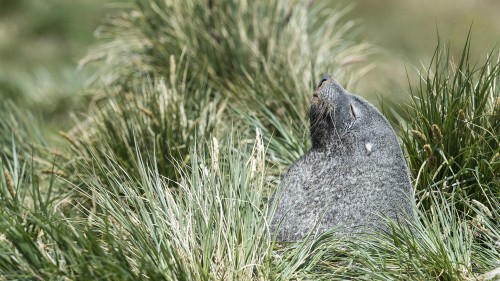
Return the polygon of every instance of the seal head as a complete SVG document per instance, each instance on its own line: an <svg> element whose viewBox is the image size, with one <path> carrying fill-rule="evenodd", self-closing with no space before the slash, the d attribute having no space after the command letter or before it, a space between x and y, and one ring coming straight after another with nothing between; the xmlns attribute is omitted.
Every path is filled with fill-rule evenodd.
<svg viewBox="0 0 500 281"><path fill-rule="evenodd" d="M355 105L355 101L351 98L349 93L333 79L329 75L325 75L313 93L310 109L310 131L313 148L319 149L334 145L346 137L351 132L352 128L356 121L358 114Z"/></svg>

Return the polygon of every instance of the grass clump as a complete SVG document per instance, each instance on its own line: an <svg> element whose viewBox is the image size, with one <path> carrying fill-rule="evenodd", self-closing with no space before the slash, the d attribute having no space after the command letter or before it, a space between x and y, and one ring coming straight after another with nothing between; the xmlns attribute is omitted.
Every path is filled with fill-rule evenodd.
<svg viewBox="0 0 500 281"><path fill-rule="evenodd" d="M211 135L221 131L226 125L223 121L226 103L217 92L206 86L190 87L185 86L191 82L184 76L183 80L179 82L173 78L168 81L161 79L145 79L127 93L120 92L109 96L103 96L101 100L96 100L87 120L81 123L69 133L61 133L69 142L73 157L79 160L62 169L68 170L67 174L75 172L79 175L85 175L92 167L96 159L101 159L104 163L111 155L117 163L109 163L121 165L128 173L137 177L139 172L139 165L136 161L135 154L148 155L149 160L154 160L157 168L162 175L177 182L179 168L189 163L192 149L203 147L205 140L209 140ZM102 177L107 175L98 175Z"/></svg>
<svg viewBox="0 0 500 281"><path fill-rule="evenodd" d="M471 215L483 221L481 226L473 224L456 209L454 202L442 197L433 200L433 208L429 211L422 207L418 210L420 219L409 227L390 221L391 231L384 233L369 234L359 239L351 239L347 241L338 240L334 235L328 234L323 235L327 242L322 245L323 250L316 267L310 273L313 278L329 278L329 280L345 280L346 278L360 280L402 280L406 279L417 280L485 280L488 275L484 273L499 267L498 234L499 226L491 217L478 209L474 209ZM486 228L489 234L485 236Z"/></svg>
<svg viewBox="0 0 500 281"><path fill-rule="evenodd" d="M116 247L108 236L102 235L84 224L77 224L77 217L65 216L60 208L66 200L65 193L57 187L61 184L60 178L53 176L48 178L37 173L30 163L19 158L18 152L14 148L11 152L12 159L0 160L0 166L3 171L0 176L0 215L2 219L0 223L0 280L53 280L63 278L76 279L133 280L127 277L127 268L122 264L116 262L119 258L117 251L106 251Z"/></svg>
<svg viewBox="0 0 500 281"><path fill-rule="evenodd" d="M114 156L108 155L105 162L102 155L89 155L93 160L94 166L85 183L86 188L79 191L93 200L97 208L83 212L61 212L60 205L67 200L60 191L53 189L62 183L56 178L49 181L49 187L42 187L41 180L15 158L13 163L1 161L5 172L0 177L0 214L5 218L0 224L0 274L7 279L30 279L41 280L67 278L72 279L135 280L151 279L160 280L264 280L270 275L269 257L271 247L262 195L266 186L264 161L265 151L262 139L258 136L253 147L234 143L229 139L226 146L220 146L214 137L210 152L193 153L186 168L178 170L180 181L176 183L162 176L154 162L149 160L136 149L135 158L140 167L135 175L129 174L127 168L120 165ZM81 218L82 213L90 214Z"/></svg>
<svg viewBox="0 0 500 281"><path fill-rule="evenodd" d="M146 74L167 79L172 72L170 63L171 57L185 59L194 65L186 72L190 81L205 81L228 101L231 110L224 116L227 122L243 125L240 130L250 140L255 133L253 129L257 124L267 142L276 148L287 147L291 151L302 151L308 140L304 132L308 126L305 120L308 110L307 102L316 77L323 73L334 73L336 78L346 84L354 84L372 66L365 61L371 52L369 44L361 43L357 39L358 29L356 23L348 18L349 8L334 9L325 3L314 3L310 1L294 1L276 0L252 3L245 0L232 1L228 0L220 1L190 0L186 2L153 0L149 1L134 1L110 17L99 31L99 35L108 41L95 47L82 62L104 61L101 83L108 86L128 89L130 80L140 80ZM299 154L293 153L283 160L285 165L298 158ZM285 127L280 122L287 122ZM269 119L275 116L276 120Z"/></svg>
<svg viewBox="0 0 500 281"><path fill-rule="evenodd" d="M276 186L276 175L308 149L306 122L308 96L319 73L330 72L346 84L348 75L354 81L367 69L350 63L365 58L368 45L355 43L350 34L353 22L344 20L345 10L335 12L309 1L274 0L265 2L189 0L185 2L149 0L133 2L110 18L101 31L110 40L96 48L89 56L90 60L103 59L101 84L95 84L97 94L85 118L71 131L60 133L69 147L61 158L43 152L32 160L27 157L31 142L39 145L36 125L22 119L23 114L0 112L7 122L0 123L2 152L0 182L0 237L0 275L6 279L203 280L379 280L421 279L464 280L498 278L500 229L498 165L498 78L500 74L498 63L490 55L484 65L469 65L468 43L457 65L444 51L437 49L433 64L420 84L413 88L405 126L399 129L415 184L420 219L408 227L390 221L391 231L358 237L340 237L334 230L296 243L276 244L268 228L268 220L273 211L267 204L267 196ZM28 165L35 160L45 166Z"/></svg>
<svg viewBox="0 0 500 281"><path fill-rule="evenodd" d="M0 103L0 158L4 161L12 161L16 158L20 158L23 161L27 161L30 159L47 163L45 160L39 157L40 152L44 150L44 148L48 146L48 142L39 127L38 127L36 118L30 113L21 108L8 99ZM12 151L17 151L15 156Z"/></svg>
<svg viewBox="0 0 500 281"><path fill-rule="evenodd" d="M123 85L132 77L140 77L144 74L168 75L171 71L168 63L171 56L178 57L184 56L196 66L189 76L204 80L207 73L211 83L225 85L230 89L233 85L263 83L276 86L294 77L303 85L299 88L308 87L315 71L334 67L339 76L346 75L346 71L354 64L365 59L367 44L356 44L354 23L346 19L348 9L334 10L321 3L314 4L309 1L291 1L275 0L258 3L250 3L246 0L230 1L213 1L191 0L185 2L150 0L152 1L135 1L110 16L98 33L103 38L112 39L95 48L82 63L97 60L105 60L110 68L104 67L108 74L103 77L105 84ZM355 72L348 79L354 79L364 72ZM288 87L295 93L295 85L284 85L278 88Z"/></svg>
<svg viewBox="0 0 500 281"><path fill-rule="evenodd" d="M135 157L140 165L139 178L134 178L125 168L118 165L111 166L104 162L96 162L95 170L108 176L102 180L97 176L87 183L91 188L89 195L99 207L100 211L92 216L93 224L103 231L110 231L115 239L121 243L126 258L125 262L133 266L139 274L158 280L260 280L269 275L268 257L271 242L267 229L265 210L261 209L263 191L266 186L264 179L264 147L261 139L257 139L253 148L227 140L228 145L219 147L218 142L214 137L209 153L200 152L193 154L187 168L179 171L180 181L176 183L162 176L156 165L145 160L139 152Z"/></svg>
<svg viewBox="0 0 500 281"><path fill-rule="evenodd" d="M465 210L474 201L484 205L490 209L498 208L491 199L500 197L500 145L499 96L500 65L494 52L489 53L485 63L472 65L469 57L470 37L468 37L461 57L456 64L449 54L449 49L437 48L430 68L423 74L419 86L410 89L411 97L408 118L408 131L402 134L403 143L408 155L410 169L416 181L416 189L423 194L419 198L421 203L429 207L433 205L429 200L437 194L446 194L461 197L454 201Z"/></svg>

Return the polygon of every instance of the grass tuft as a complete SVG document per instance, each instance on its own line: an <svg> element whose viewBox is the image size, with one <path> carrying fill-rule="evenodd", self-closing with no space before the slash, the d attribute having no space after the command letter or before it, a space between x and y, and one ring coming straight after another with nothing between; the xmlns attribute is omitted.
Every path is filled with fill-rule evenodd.
<svg viewBox="0 0 500 281"><path fill-rule="evenodd" d="M180 76L178 71L172 74L172 57L188 61L194 65L183 73L189 78L188 88L205 82L228 101L231 110L224 114L225 122L232 123L250 140L255 133L254 128L258 126L267 142L276 149L289 148L292 154L284 156L282 168L296 159L307 144L305 117L308 111L307 103L316 78L323 73L333 73L337 79L347 85L355 85L357 80L373 66L367 60L373 49L369 44L358 42L359 29L357 23L349 18L350 7L333 8L323 2L273 0L255 3L244 0L232 1L219 1L191 0L184 2L151 0L130 3L109 17L98 33L105 41L94 48L81 63L86 66L89 62L102 61L101 85L121 88L126 94L130 80L141 81L144 74L166 79Z"/></svg>
<svg viewBox="0 0 500 281"><path fill-rule="evenodd" d="M498 57L492 51L484 63L470 64L470 36L458 61L452 60L449 50L438 46L431 65L422 75L420 83L410 87L411 99L398 130L402 140L416 190L418 221L407 225L389 221L390 231L369 233L359 237L342 237L334 230L294 243L276 243L267 225L274 209L267 204L268 194L275 189L281 172L308 149L307 116L308 96L321 73L332 73L350 89L369 68L370 45L356 41L357 24L348 18L349 8L330 9L324 2L278 0L251 2L244 0L137 1L120 5L98 33L106 41L97 46L82 63L99 60L91 107L72 130L61 131L59 140L67 145L56 150L60 143L45 139L31 115L9 102L0 104L0 232L0 279L73 280L382 280L416 279L421 280L492 280L499 278L500 258L500 199L499 168L500 103L498 84L500 69Z"/></svg>
<svg viewBox="0 0 500 281"><path fill-rule="evenodd" d="M178 171L180 177L179 182L174 182L162 176L158 166L143 158L137 145L135 158L139 166L137 177L128 173L127 168L116 164L111 166L106 162L95 161L94 175L86 184L91 187L91 192L83 190L97 204L99 211L91 217L93 226L103 232L109 232L121 247L124 252L125 262L133 267L135 273L160 279L203 280L239 280L262 279L269 275L268 258L271 241L267 230L266 211L262 209L262 193L266 186L264 178L264 151L262 139L258 137L253 148L236 142L232 139L227 140L228 144L206 152L199 151L191 156L188 166ZM212 148L218 142L214 138Z"/></svg>
<svg viewBox="0 0 500 281"><path fill-rule="evenodd" d="M122 166L127 172L135 177L139 177L140 166L135 157L138 152L153 161L162 175L174 181L179 179L178 168L189 163L192 149L204 147L205 141L210 139L211 134L215 134L226 126L223 121L226 106L226 102L215 92L211 88L201 85L195 89L188 89L185 85L190 83L185 76L182 81L176 82L172 85L162 79L145 79L142 84L138 84L126 94L121 92L99 100L91 111L86 121L82 122L70 132L61 134L69 143L71 151L71 158L76 160L61 168L65 174L74 174L77 181L94 169L96 158L104 162L109 160L110 155L116 161L108 164ZM97 175L102 178L106 177L106 173Z"/></svg>
<svg viewBox="0 0 500 281"><path fill-rule="evenodd" d="M419 86L410 88L411 99L406 116L406 130L400 133L408 156L410 171L415 179L419 202L429 208L434 204L430 201L437 194L461 197L453 201L467 214L471 202L479 202L490 208L498 208L493 203L492 198L498 200L500 193L500 182L498 176L500 172L500 147L499 143L500 127L496 113L496 105L499 95L500 64L495 51L490 52L484 63L471 64L469 56L470 38L468 36L461 56L456 62L449 54L449 48L437 47L430 68L422 74Z"/></svg>

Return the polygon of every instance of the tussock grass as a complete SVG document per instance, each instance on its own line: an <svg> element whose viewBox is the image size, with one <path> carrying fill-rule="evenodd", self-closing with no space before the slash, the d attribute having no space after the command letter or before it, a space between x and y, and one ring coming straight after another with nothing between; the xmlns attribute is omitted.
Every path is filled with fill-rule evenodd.
<svg viewBox="0 0 500 281"><path fill-rule="evenodd" d="M69 173L84 174L93 167L95 159L100 159L104 162L109 156L113 156L117 163L131 174L137 176L139 172L139 165L135 158L135 154L148 155L149 160L154 159L155 164L162 175L174 180L178 179L178 167L189 163L192 148L202 148L211 135L223 130L226 126L223 116L225 112L226 103L217 92L206 86L200 84L197 88L185 86L191 82L184 76L181 81L176 81L174 77L168 81L161 79L145 79L128 92L105 96L96 101L87 119L82 122L71 131L67 133L62 133L70 145L72 157L78 160L64 167Z"/></svg>
<svg viewBox="0 0 500 281"><path fill-rule="evenodd" d="M119 276L123 271L118 270L122 265L116 265L117 257L111 259L112 253L106 253L102 245L106 238L98 239L97 233L84 225L75 224L72 219L64 216L59 208L60 203L66 200L63 192L56 189L59 181L55 176L46 181L36 173L31 165L18 157L18 151L14 150L10 152L13 158L9 160L1 160L1 165L3 172L0 178L0 214L3 218L0 222L0 275L2 280L50 280L62 278L96 278L109 276L109 271L117 270L113 276Z"/></svg>
<svg viewBox="0 0 500 281"><path fill-rule="evenodd" d="M421 83L411 88L412 97L399 131L415 183L419 220L408 226L389 221L391 231L356 237L342 237L333 230L320 235L311 234L304 242L276 244L267 226L274 207L267 204L267 196L276 186L279 173L308 149L306 122L308 96L319 73L332 72L342 81L352 83L366 70L367 62L357 68L352 62L366 59L368 45L356 43L352 37L353 23L345 18L347 10L331 10L309 1L274 0L265 2L189 0L185 2L152 0L134 2L117 11L100 32L110 40L91 51L88 60L102 59L100 83L94 84L96 95L85 117L70 132L61 132L61 140L67 145L63 153L31 152L31 142L43 148L45 143L35 122L25 119L29 115L2 102L0 130L1 159L0 192L0 279L73 280L391 280L411 279L426 280L485 280L497 278L500 265L500 229L498 165L499 68L493 52L484 64L469 65L468 42L457 64L439 47L432 65L423 75Z"/></svg>
<svg viewBox="0 0 500 281"><path fill-rule="evenodd" d="M105 74L102 80L106 84L123 85L132 77L140 77L145 74L169 75L170 71L169 59L172 55L177 58L185 56L188 60L196 64L189 76L194 77L201 72L201 80L207 74L211 83L224 85L228 88L238 90L241 83L254 85L261 83L281 89L286 87L294 92L298 88L308 87L317 71L334 71L341 80L351 79L355 81L364 71L357 71L347 75L347 71L355 64L366 60L367 44L357 44L354 38L357 33L356 23L346 18L349 8L335 10L321 3L313 3L309 1L293 1L275 0L257 3L251 3L245 0L231 1L213 1L191 0L185 2L152 0L152 1L135 1L130 4L124 4L122 8L110 16L98 32L100 37L111 39L108 43L97 45L81 63L86 64L92 61L105 61L109 67L104 67ZM294 78L297 83L279 85ZM259 92L260 96L266 92Z"/></svg>
<svg viewBox="0 0 500 281"><path fill-rule="evenodd" d="M18 152L20 157L26 161L28 159L32 159L32 156L43 147L48 145L45 137L39 128L35 118L32 114L24 112L24 110L15 105L16 104L8 99L0 102L0 158L4 161L13 160L14 158L13 149Z"/></svg>
<svg viewBox="0 0 500 281"><path fill-rule="evenodd" d="M386 233L367 234L362 237L346 239L338 236L332 231L314 239L311 243L314 250L308 253L307 259L309 268L301 272L306 279L333 280L344 280L348 279L363 280L402 280L406 279L417 280L475 280L487 277L484 273L499 266L499 259L498 243L493 236L486 240L479 239L484 233L484 228L499 230L498 225L479 210L475 215L483 220L483 225L479 227L472 225L457 212L453 203L442 198L434 201L435 206L430 213L423 208L419 210L420 220L410 226L388 221L391 227L391 231Z"/></svg>
<svg viewBox="0 0 500 281"><path fill-rule="evenodd" d="M93 170L87 172L93 176L85 180L86 188L79 191L91 199L98 208L64 216L58 205L66 199L50 191L43 194L36 175L29 175L29 171L14 157L14 166L2 162L2 166L12 166L0 178L1 214L7 218L0 223L1 238L0 271L3 277L10 279L34 278L40 280L65 278L76 279L96 278L110 280L135 280L152 278L156 280L263 280L268 278L272 269L270 265L271 241L266 220L266 209L263 205L263 191L266 186L265 176L265 147L259 134L253 146L235 143L230 138L224 147L219 146L217 139L213 139L210 151L193 153L189 165L179 171L180 181L175 183L161 175L154 161L146 161L137 148L135 158L140 167L136 175L129 174L127 168L120 165L114 156L107 156L107 162L99 155L95 155ZM88 213L88 217L77 217L82 213ZM11 194L12 184L17 193Z"/></svg>
<svg viewBox="0 0 500 281"><path fill-rule="evenodd" d="M449 48L437 47L431 66L422 75L419 86L410 88L411 100L407 116L409 130L401 134L404 146L407 151L410 169L416 181L417 191L423 193L419 196L420 202L429 208L433 205L430 200L438 194L460 196L455 201L464 211L474 202L478 202L490 209L496 209L500 192L500 141L499 96L500 67L498 53L494 51L487 55L486 62L479 64L471 64L469 56L470 36L468 36L461 56L456 62L449 54ZM497 199L495 203L491 198Z"/></svg>
<svg viewBox="0 0 500 281"><path fill-rule="evenodd" d="M236 126L241 125L240 130L250 140L255 133L253 129L256 123L264 134L266 141L279 147L288 147L290 151L301 151L303 144L307 144L305 117L308 111L308 100L315 78L324 73L334 73L336 78L346 84L354 84L371 66L367 59L373 51L369 44L359 42L357 23L347 17L351 8L334 8L321 2L275 0L262 2L189 0L185 1L135 1L110 16L98 33L107 42L96 46L82 62L83 66L96 60L104 62L99 80L108 87L114 87L125 93L130 87L130 80L141 80L144 74L168 78L172 72L170 61L172 56L194 64L185 72L192 85L199 85L195 81L205 81L228 101L231 109L224 117ZM294 154L284 159L284 164L290 164L299 154ZM290 137L298 140L292 147L289 143ZM277 122L287 122L285 131Z"/></svg>
<svg viewBox="0 0 500 281"><path fill-rule="evenodd" d="M271 246L265 215L266 210L262 208L262 194L266 184L264 180L264 147L261 139L256 140L254 148L228 140L227 146L220 147L214 137L211 151L206 153L193 154L187 168L179 171L180 181L175 183L161 175L158 167L143 160L141 153L135 156L140 165L138 179L128 173L126 168L116 165L110 166L106 163L96 163L95 171L103 170L99 174L113 175L101 180L97 177L87 183L93 190L89 195L99 207L100 211L91 217L94 225L103 231L109 231L122 246L127 263L133 266L138 275L144 274L155 279L196 280L239 280L262 279L269 275L268 257Z"/></svg>

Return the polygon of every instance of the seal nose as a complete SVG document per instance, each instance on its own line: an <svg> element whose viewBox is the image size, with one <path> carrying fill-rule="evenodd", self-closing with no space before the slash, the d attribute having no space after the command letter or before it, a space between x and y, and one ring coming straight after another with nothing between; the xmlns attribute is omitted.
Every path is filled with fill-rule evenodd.
<svg viewBox="0 0 500 281"><path fill-rule="evenodd" d="M333 78L330 75L326 74L322 76L321 80L318 85L318 87L322 87L321 86L324 82L329 80Z"/></svg>

